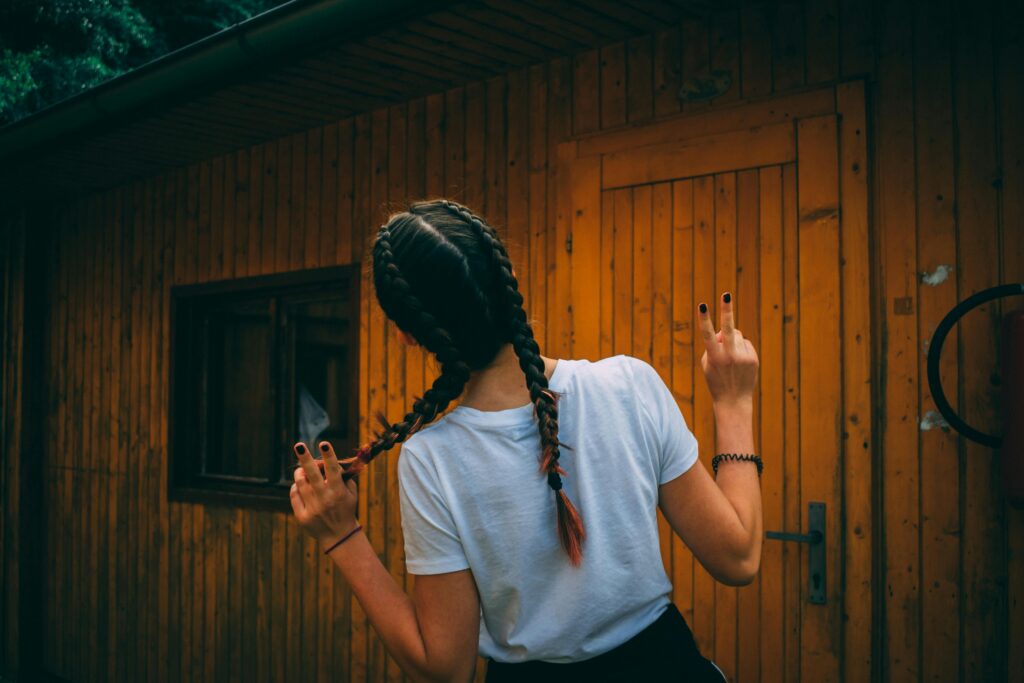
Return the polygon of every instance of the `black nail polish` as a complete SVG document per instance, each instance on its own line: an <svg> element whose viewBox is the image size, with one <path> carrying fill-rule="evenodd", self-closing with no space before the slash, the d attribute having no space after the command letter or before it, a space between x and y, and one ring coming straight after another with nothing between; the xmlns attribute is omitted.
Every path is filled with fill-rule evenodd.
<svg viewBox="0 0 1024 683"><path fill-rule="evenodd" d="M326 453L329 449L329 445L326 443L320 445L320 447L322 451Z"/></svg>
<svg viewBox="0 0 1024 683"><path fill-rule="evenodd" d="M725 292L723 296L723 300L726 304L731 302L731 295L729 292Z"/></svg>
<svg viewBox="0 0 1024 683"><path fill-rule="evenodd" d="M701 303L700 305L699 303L699 309L702 314L707 312L707 306L705 303Z"/></svg>
<svg viewBox="0 0 1024 683"><path fill-rule="evenodd" d="M302 444L298 444L295 448L295 449L299 454L303 454L305 452L305 448Z"/></svg>

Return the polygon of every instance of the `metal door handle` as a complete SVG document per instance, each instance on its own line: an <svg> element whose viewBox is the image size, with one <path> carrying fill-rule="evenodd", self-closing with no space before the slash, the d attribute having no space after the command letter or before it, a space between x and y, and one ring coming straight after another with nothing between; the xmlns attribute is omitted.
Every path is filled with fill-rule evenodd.
<svg viewBox="0 0 1024 683"><path fill-rule="evenodd" d="M814 604L826 604L827 598L826 590L827 586L825 542L825 516L826 508L825 503L817 502L811 502L808 506L808 533L804 534L779 531L766 531L766 538L774 540L808 543L808 600Z"/></svg>

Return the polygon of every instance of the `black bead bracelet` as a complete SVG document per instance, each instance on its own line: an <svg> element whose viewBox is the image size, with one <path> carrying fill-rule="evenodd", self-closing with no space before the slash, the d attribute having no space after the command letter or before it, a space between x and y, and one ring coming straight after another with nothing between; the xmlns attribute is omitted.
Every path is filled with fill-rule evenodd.
<svg viewBox="0 0 1024 683"><path fill-rule="evenodd" d="M748 461L756 464L758 475L760 478L763 468L763 463L761 458L754 454L723 453L715 456L712 460L712 467L716 476L719 465L722 460L741 461Z"/></svg>

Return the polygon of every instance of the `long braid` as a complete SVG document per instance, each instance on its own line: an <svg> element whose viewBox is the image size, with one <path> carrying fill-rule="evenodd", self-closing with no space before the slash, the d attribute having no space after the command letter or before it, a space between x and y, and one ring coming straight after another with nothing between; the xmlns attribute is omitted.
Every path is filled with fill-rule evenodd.
<svg viewBox="0 0 1024 683"><path fill-rule="evenodd" d="M493 263L500 278L506 306L511 318L511 340L521 368L524 373L538 423L542 447L540 462L541 471L546 473L548 485L555 493L559 538L573 565L579 565L582 557L582 545L585 539L585 531L579 514L563 489L562 478L567 472L559 465L560 445L558 438L558 412L556 395L549 389L543 360L523 306L523 300L507 252L494 230L467 208L454 202L441 200L443 206L469 223L490 248Z"/></svg>
<svg viewBox="0 0 1024 683"><path fill-rule="evenodd" d="M386 313L403 329L409 330L429 350L435 353L441 366L441 373L422 397L415 401L410 412L400 421L392 424L382 417L383 431L377 433L375 439L359 448L355 456L344 461L347 476L355 476L376 456L402 442L435 419L463 390L471 371L454 344L450 335L422 305L399 270L392 252L389 232L386 227L381 227L374 248L374 280L379 299Z"/></svg>

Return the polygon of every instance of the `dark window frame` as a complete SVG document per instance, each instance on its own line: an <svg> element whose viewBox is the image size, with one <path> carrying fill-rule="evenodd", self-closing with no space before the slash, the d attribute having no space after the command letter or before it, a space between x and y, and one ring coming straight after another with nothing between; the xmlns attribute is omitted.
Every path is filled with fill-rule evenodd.
<svg viewBox="0 0 1024 683"><path fill-rule="evenodd" d="M348 436L342 441L331 439L338 454L348 453L358 445L360 289L360 265L354 264L176 286L170 292L169 406L168 423L168 500L291 511L288 495L291 453L289 438L296 408L288 392L278 390L295 381L294 326L289 323L282 324L283 312L277 309L279 300L293 301L304 296L313 298L341 287L346 291L348 301L347 376L354 379L345 390L348 394ZM211 310L253 299L269 299L270 311L272 380L269 385L274 416L275 449L281 453L281 481L226 474L211 474L203 471L206 448L210 441L208 421L210 417L207 325L199 342L196 326L207 319ZM203 395L197 402L196 397L200 390Z"/></svg>

